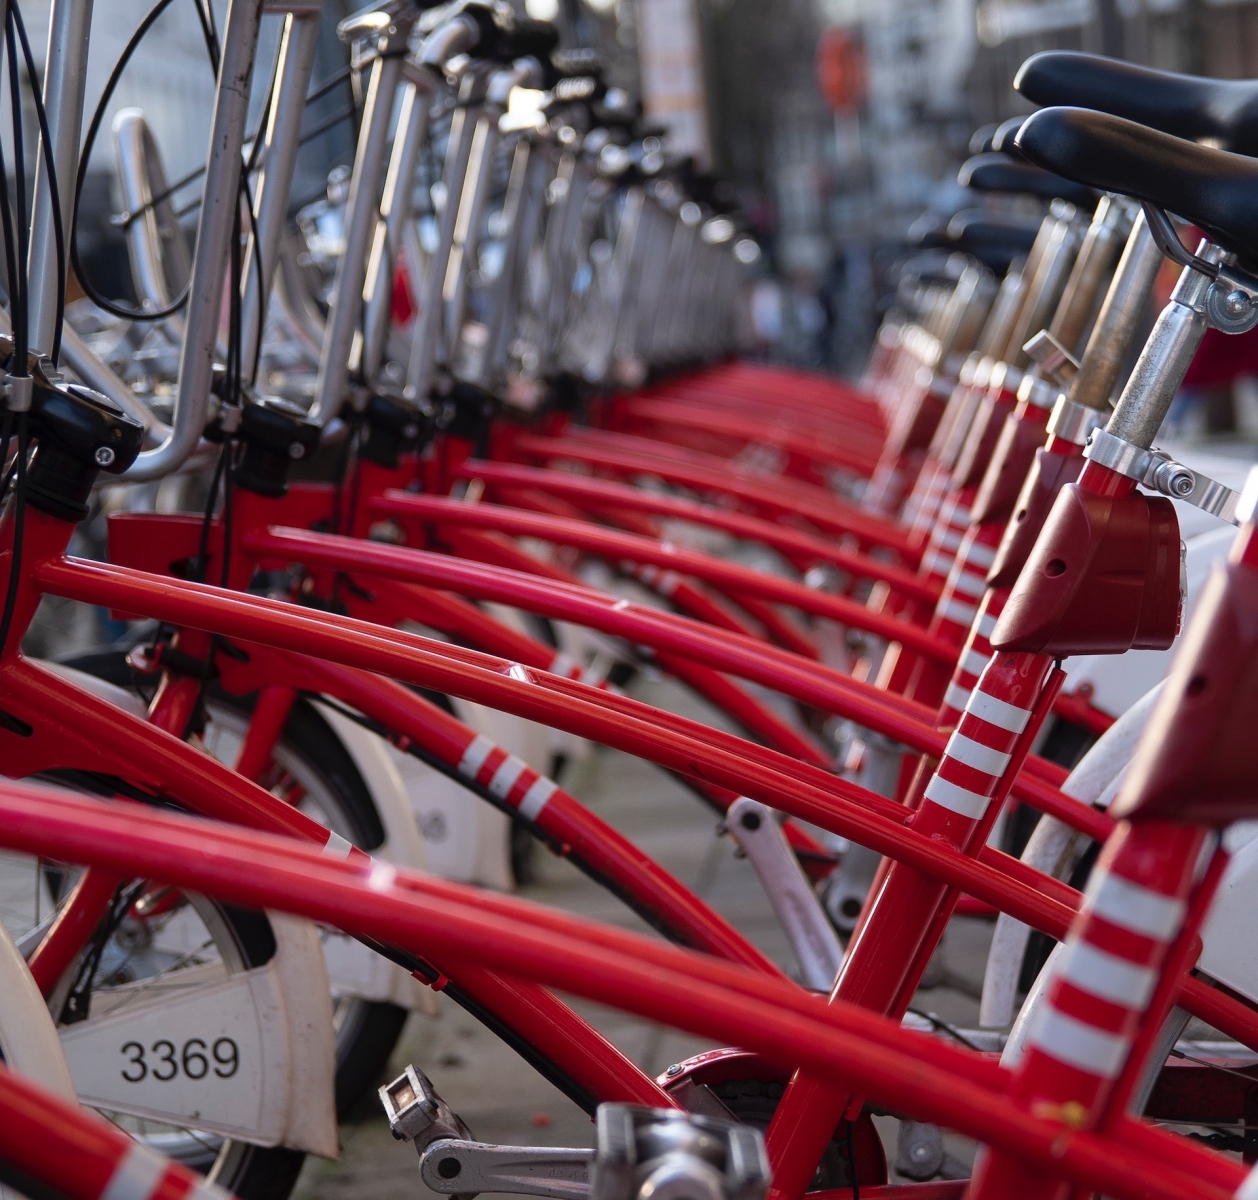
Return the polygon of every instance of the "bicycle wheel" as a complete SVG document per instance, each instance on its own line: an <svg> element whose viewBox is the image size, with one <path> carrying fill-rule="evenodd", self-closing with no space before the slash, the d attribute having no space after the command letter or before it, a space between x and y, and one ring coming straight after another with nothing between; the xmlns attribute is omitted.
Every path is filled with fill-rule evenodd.
<svg viewBox="0 0 1258 1200"><path fill-rule="evenodd" d="M304 699L297 699L260 785L368 853L381 846L386 835L369 790L349 753L316 708ZM337 1066L335 1089L338 1120L353 1110L378 1082L405 1024L407 1009L390 1003L365 999L333 989ZM233 764L247 728L251 702L211 688L203 741L206 750L221 762ZM136 693L136 677L121 650L79 657L64 664ZM332 943L351 943L335 930L321 930L326 951Z"/></svg>
<svg viewBox="0 0 1258 1200"><path fill-rule="evenodd" d="M285 1200L306 1157L302 1151L260 1144L156 1117L156 1111L196 1111L187 1094L203 1078L207 1089L235 1084L231 1097L218 1097L217 1108L253 1099L262 1104L265 1072L248 1060L256 1044L229 1027L233 1019L247 1031L264 1027L255 1009L266 1003L241 976L266 966L277 952L276 935L268 916L130 881L120 887L110 912L49 996L79 1098L140 1141L198 1171L245 1200ZM37 940L73 887L78 872L23 856L0 854L0 914L17 941ZM170 1022L153 1022L152 1014L168 999L186 999L190 987L223 1004L223 1027L187 1029L188 1011L175 1023L191 1036L169 1039ZM151 1022L142 1040L129 1033ZM175 1104L153 1104L155 1094L163 1102L177 1096Z"/></svg>

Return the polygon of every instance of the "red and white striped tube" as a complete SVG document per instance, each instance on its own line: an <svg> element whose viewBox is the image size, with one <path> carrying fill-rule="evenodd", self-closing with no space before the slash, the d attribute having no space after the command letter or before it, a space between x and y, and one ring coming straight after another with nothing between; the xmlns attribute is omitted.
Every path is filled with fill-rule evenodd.
<svg viewBox="0 0 1258 1200"><path fill-rule="evenodd" d="M970 528L964 534L937 604L930 630L942 637L962 645L971 632L987 589L986 576L994 560L1003 529L995 524L985 524Z"/></svg>
<svg viewBox="0 0 1258 1200"><path fill-rule="evenodd" d="M1007 770L1017 770L1013 755L1032 720L1036 701L1053 666L1046 656L1021 653L997 653L987 665L910 823L914 831L963 851L977 852L997 815L994 804ZM898 861L890 866L878 891L867 903L867 917L850 944L831 998L899 1018L909 1002L918 967L933 953L944 924L937 918L945 911L951 890ZM815 1163L854 1096L850 1088L800 1072L790 1081L769 1128L768 1149L775 1176L770 1200L795 1200L805 1192Z"/></svg>
<svg viewBox="0 0 1258 1200"><path fill-rule="evenodd" d="M946 582L970 526L972 508L977 492L972 486L945 494L941 503L920 564L919 574L931 581Z"/></svg>
<svg viewBox="0 0 1258 1200"><path fill-rule="evenodd" d="M1202 849L1210 835L1208 830L1160 820L1122 823L1109 839L1089 883L1084 902L1052 970L1041 1008L1035 1015L1011 1090L1011 1099L1037 1115L1054 1117L1074 1129L1090 1125L1124 1066L1171 945L1181 931ZM1016 1195L1022 1200L1049 1200L1065 1193L1064 1182L1031 1170L1010 1155L992 1154L984 1159L969 1193L973 1200L995 1200Z"/></svg>
<svg viewBox="0 0 1258 1200"><path fill-rule="evenodd" d="M923 797L923 805L913 822L914 828L935 822L929 811L933 805L953 815L947 822L947 837L960 847L966 846L973 828L984 818L1018 741L1031 718L1033 706L1047 672L1042 655L1000 653L988 659ZM958 816L970 824L966 827L955 823Z"/></svg>
<svg viewBox="0 0 1258 1200"><path fill-rule="evenodd" d="M230 1200L228 1193L181 1165L160 1156L99 1117L53 1095L0 1066L0 1158L8 1168L42 1184L49 1192L75 1200Z"/></svg>
<svg viewBox="0 0 1258 1200"><path fill-rule="evenodd" d="M546 805L558 789L558 785L531 768L523 760L499 746L483 734L477 734L468 744L457 766L459 774L486 789L530 821L537 822Z"/></svg>
<svg viewBox="0 0 1258 1200"><path fill-rule="evenodd" d="M994 652L990 642L990 636L1008 600L1009 589L987 590L983 597L959 656L956 668L946 690L937 721L937 727L943 730L955 728L984 669Z"/></svg>

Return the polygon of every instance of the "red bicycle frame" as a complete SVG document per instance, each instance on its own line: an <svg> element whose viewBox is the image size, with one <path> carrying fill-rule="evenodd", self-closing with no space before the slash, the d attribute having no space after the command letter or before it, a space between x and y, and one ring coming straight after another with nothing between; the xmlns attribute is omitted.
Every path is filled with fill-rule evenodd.
<svg viewBox="0 0 1258 1200"><path fill-rule="evenodd" d="M358 853L339 859L273 836L31 788L0 787L0 843L13 850L200 891L231 903L293 912L415 953L435 951L448 960L562 989L654 1020L746 1047L787 1068L803 1063L843 1078L880 1101L1021 1156L1038 1168L1122 1198L1198 1196L1215 1200L1231 1195L1244 1179L1244 1168L1191 1143L1123 1116L1103 1136L1073 1128L1059 1113L1033 1113L1009 1101L1011 1074L988 1058L903 1029L891 1021L847 1005L826 1007L782 981L529 904L389 867ZM41 1171L40 1152L10 1145L8 1129L0 1135L0 1149ZM28 1087L5 1078L0 1106ZM834 1200L851 1193L842 1190L822 1195ZM87 1178L76 1195L92 1195Z"/></svg>

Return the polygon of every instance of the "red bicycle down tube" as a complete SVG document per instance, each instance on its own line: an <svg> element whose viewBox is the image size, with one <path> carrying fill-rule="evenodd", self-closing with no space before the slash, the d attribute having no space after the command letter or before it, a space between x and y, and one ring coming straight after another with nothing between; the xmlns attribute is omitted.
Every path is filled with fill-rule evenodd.
<svg viewBox="0 0 1258 1200"><path fill-rule="evenodd" d="M879 851L904 860L1048 932L1064 929L1073 908L1048 899L1038 887L963 857L952 855L893 821L867 811L861 803L837 801L829 789L823 794L744 763L732 775L730 762L703 743L642 728L623 718L609 721L602 710L569 694L560 704L540 700L535 682L510 664L462 651L458 664L449 660L454 648L405 635L388 634L362 623L174 580L160 580L100 564L53 561L34 566L32 574L54 592L213 631L248 641L258 638L289 649L345 661L554 724L687 772L703 762L705 775L786 811L820 823ZM1244 1040L1248 1013L1240 1004L1228 1013L1226 1002L1194 994L1188 1004L1195 1009L1212 1008L1215 1025L1232 1029ZM571 681L549 676L547 686L580 689ZM27 702L34 708L40 699L28 691ZM849 794L873 803L859 788ZM98 745L110 736L101 730Z"/></svg>
<svg viewBox="0 0 1258 1200"><path fill-rule="evenodd" d="M1117 1197L1196 1195L1221 1199L1239 1187L1245 1169L1191 1143L1127 1119L1106 1139L1073 1130L1061 1121L1020 1111L1005 1102L1006 1072L978 1056L853 1008L830 1011L788 984L504 896L494 896L357 857L338 861L287 840L215 826L174 815L7 785L0 789L0 841L12 849L134 873L241 904L296 912L356 934L412 948L420 945L553 986L694 1032L744 1046L791 1067L801 1062L855 1077L868 1093L907 1112L1030 1156L1032 1161Z"/></svg>

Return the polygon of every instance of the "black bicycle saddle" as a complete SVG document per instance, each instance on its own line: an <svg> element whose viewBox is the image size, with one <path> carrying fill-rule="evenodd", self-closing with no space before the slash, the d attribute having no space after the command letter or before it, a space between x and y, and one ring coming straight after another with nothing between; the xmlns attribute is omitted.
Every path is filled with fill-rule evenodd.
<svg viewBox="0 0 1258 1200"><path fill-rule="evenodd" d="M1056 176L1033 165L1016 161L1001 152L990 152L971 157L962 166L958 174L958 181L962 186L984 191L1032 195L1046 200L1061 199L1090 210L1095 207L1098 197L1096 192L1073 181Z"/></svg>
<svg viewBox="0 0 1258 1200"><path fill-rule="evenodd" d="M1122 193L1155 204L1195 223L1224 246L1251 262L1258 261L1258 161L1248 157L1210 148L1110 115L1082 108L1044 108L1025 120L1016 142L1027 160L1090 187Z"/></svg>
<svg viewBox="0 0 1258 1200"><path fill-rule="evenodd" d="M998 125L990 140L990 148L994 151L1017 157L1016 150L1014 144L1016 135L1024 118L1020 116L1008 119Z"/></svg>
<svg viewBox="0 0 1258 1200"><path fill-rule="evenodd" d="M1188 140L1213 139L1221 149L1258 157L1258 81L1239 81L1204 78L1156 70L1098 56L1076 52L1050 51L1036 54L1023 63L1012 86L1031 102L1046 106L1067 105L1109 113Z"/></svg>

